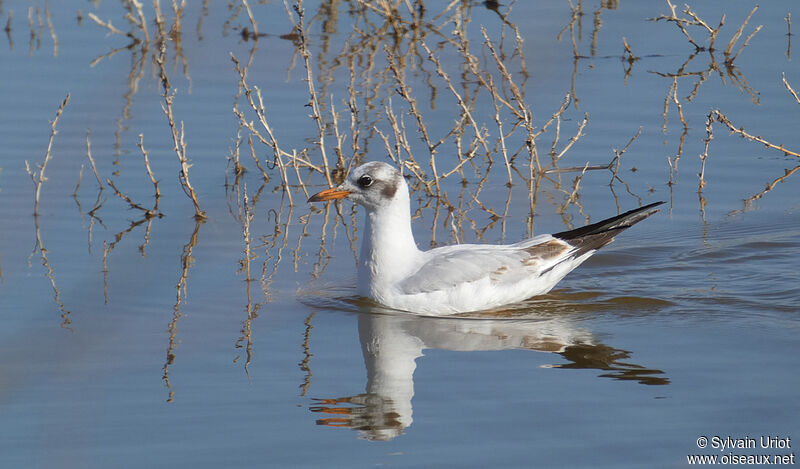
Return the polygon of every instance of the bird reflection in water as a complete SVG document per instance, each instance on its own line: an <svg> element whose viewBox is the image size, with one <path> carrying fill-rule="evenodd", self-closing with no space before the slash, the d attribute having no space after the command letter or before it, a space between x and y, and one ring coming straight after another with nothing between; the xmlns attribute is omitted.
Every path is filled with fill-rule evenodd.
<svg viewBox="0 0 800 469"><path fill-rule="evenodd" d="M387 441L401 435L412 422L413 375L418 357L423 356L423 349L440 349L454 351L487 351L511 349L523 349L553 353L563 356L569 363L549 365L545 368L578 369L595 369L605 371L599 376L620 380L630 380L649 385L664 385L670 383L661 370L651 369L627 362L630 352L594 342L590 332L578 327L568 316L515 319L455 318L438 318L376 313L360 313L358 321L359 335L367 372L366 392L358 395L329 399L317 399L310 411L325 415L316 421L318 425L351 428L359 432L359 436L368 440Z"/></svg>

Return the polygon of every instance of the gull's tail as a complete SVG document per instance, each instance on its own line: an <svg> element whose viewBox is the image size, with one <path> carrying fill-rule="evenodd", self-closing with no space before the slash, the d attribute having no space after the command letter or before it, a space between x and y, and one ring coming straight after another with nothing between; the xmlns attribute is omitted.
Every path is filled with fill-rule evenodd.
<svg viewBox="0 0 800 469"><path fill-rule="evenodd" d="M552 236L566 242L576 249L570 257L577 257L586 252L598 249L610 243L617 234L659 211L653 208L665 202L661 201L628 211L617 216L606 219L596 223L572 230L553 234Z"/></svg>

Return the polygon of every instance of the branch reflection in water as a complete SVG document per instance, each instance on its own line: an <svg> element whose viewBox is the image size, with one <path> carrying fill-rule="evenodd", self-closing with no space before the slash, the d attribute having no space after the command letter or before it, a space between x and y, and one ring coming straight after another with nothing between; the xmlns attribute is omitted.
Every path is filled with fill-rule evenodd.
<svg viewBox="0 0 800 469"><path fill-rule="evenodd" d="M468 352L476 351L527 350L558 354L567 362L541 366L544 368L577 369L594 369L604 371L598 376L624 381L634 381L647 385L666 385L670 383L662 371L627 362L631 352L600 343L590 331L581 326L573 313L586 309L595 311L615 306L616 301L582 303L582 294L572 295L556 293L504 309L458 317L429 317L391 311L361 299L351 298L334 299L306 298L306 303L316 309L321 306L358 312L359 337L367 372L366 392L350 396L316 399L310 411L323 415L315 422L319 425L356 429L362 439L388 441L404 433L413 421L414 372L417 366L416 360L428 349ZM633 302L645 310L659 307L659 302L643 298ZM303 385L304 395L309 386L308 376ZM309 356L306 339L304 354Z"/></svg>
<svg viewBox="0 0 800 469"><path fill-rule="evenodd" d="M35 233L35 244L28 258L28 264L30 268L30 260L38 250L41 257L41 263L45 268L45 275L48 279L54 292L54 300L61 314L62 321L61 327L67 329L72 330L70 317L71 313L64 305L60 298L60 292L56 284L55 277L55 272L47 256L48 251L45 247L42 239L39 220L39 206L41 190L43 183L47 181L45 174L47 165L51 160L53 155L52 150L55 137L57 133L57 124L63 112L70 100L70 96L68 93L66 98L62 101L56 113L55 117L50 124L51 130L44 161L36 166L38 171L33 170L27 160L25 160L25 168L34 185L34 212L33 210Z"/></svg>
<svg viewBox="0 0 800 469"><path fill-rule="evenodd" d="M189 273L190 268L194 265L193 251L198 241L198 235L200 227L205 221L200 218L195 218L195 223L194 230L190 237L188 243L184 245L181 260L182 272L176 287L176 301L173 307L173 316L167 327L169 337L167 346L165 363L162 369L162 380L168 390L168 395L167 402L173 402L175 397L174 391L170 382L169 369L174 362L176 357L176 350L179 342L178 337L178 322L182 316L181 309L182 304L186 302Z"/></svg>

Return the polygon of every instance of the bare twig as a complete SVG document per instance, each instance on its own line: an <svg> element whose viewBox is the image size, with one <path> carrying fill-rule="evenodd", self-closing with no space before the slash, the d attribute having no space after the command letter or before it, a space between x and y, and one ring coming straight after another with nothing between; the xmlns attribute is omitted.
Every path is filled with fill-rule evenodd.
<svg viewBox="0 0 800 469"><path fill-rule="evenodd" d="M78 181L75 188L73 193L73 197L76 201L77 203L77 196L82 180L82 178L84 170L84 166L82 163L80 169L79 174ZM80 205L78 201L78 207L82 215L82 210L80 207Z"/></svg>
<svg viewBox="0 0 800 469"><path fill-rule="evenodd" d="M247 0L240 0L245 8L253 30L252 34L254 41L257 41L259 37L258 26Z"/></svg>
<svg viewBox="0 0 800 469"><path fill-rule="evenodd" d="M560 208L561 213L565 212L568 206L573 203L577 203L579 197L578 193L582 179L589 167L588 161L587 163L583 168L580 175L576 176L576 177L573 181L573 185L572 192L568 196L564 203Z"/></svg>
<svg viewBox="0 0 800 469"><path fill-rule="evenodd" d="M60 293L55 281L55 272L47 257L47 250L44 246L41 235L39 223L39 201L41 188L43 184L47 179L45 175L46 166L52 158L52 148L55 136L57 133L57 124L62 114L70 99L70 95L68 93L66 98L62 101L56 113L55 117L51 123L51 132L45 156L44 162L38 166L38 174L31 169L27 160L25 161L26 169L33 182L35 187L34 208L34 219L36 243L30 257L38 250L41 258L41 262L46 270L45 274L49 280L54 293L54 300L61 313L62 320L61 327L71 329L70 311L67 310L60 298Z"/></svg>
<svg viewBox="0 0 800 469"><path fill-rule="evenodd" d="M427 127L419 110L416 99L412 95L411 91L401 70L395 53L386 46L385 51L389 63L389 67L398 85L397 92L410 106L409 112L416 119L419 131L422 135L422 140L426 145L429 152L429 160L437 196L441 195L441 190L439 184L440 179L438 174L435 155L437 151L438 144L434 144L429 135Z"/></svg>
<svg viewBox="0 0 800 469"><path fill-rule="evenodd" d="M42 164L38 166L38 173L34 173L26 159L25 163L26 169L33 182L35 190L34 203L34 215L38 217L39 209L40 194L42 185L47 179L45 175L45 171L48 164L52 158L52 148L55 136L58 132L56 128L59 120L65 108L70 100L70 94L67 94L66 98L62 101L57 111L54 119L50 122L51 131L46 151L45 158Z"/></svg>
<svg viewBox="0 0 800 469"><path fill-rule="evenodd" d="M584 135L583 130L588 122L588 113L585 113L582 121L579 125L575 135L571 137L567 144L564 147L554 158L556 162L561 159L568 150Z"/></svg>
<svg viewBox="0 0 800 469"><path fill-rule="evenodd" d="M142 31L144 38L144 46L145 50L150 40L147 24L144 16L142 3L138 0L129 0L131 5L133 5L138 17L139 18L134 20L131 16L129 20L137 26Z"/></svg>
<svg viewBox="0 0 800 469"><path fill-rule="evenodd" d="M261 172L265 182L270 180L269 174L263 166L262 166L258 157L256 154L253 142L252 135L248 136L248 144L250 149L250 153L251 157L254 161L257 167Z"/></svg>
<svg viewBox="0 0 800 469"><path fill-rule="evenodd" d="M313 113L311 117L316 123L318 130L318 143L322 160L323 171L329 186L334 186L330 176L330 171L327 158L324 139L325 133L325 127L322 118L318 96L314 84L313 73L311 63L311 56L307 46L307 39L305 29L304 14L304 10L302 6L302 0L298 0L294 7L299 19L296 25L295 31L300 37L299 43L300 53L303 58L307 74L307 84L309 92L311 109Z"/></svg>
<svg viewBox="0 0 800 469"><path fill-rule="evenodd" d="M700 46L692 37L686 29L686 25L694 25L701 24L696 21L693 21L678 17L676 11L676 6L671 3L670 0L666 0L671 12L669 16L663 14L658 17L650 18L651 21L659 21L663 20L674 23L684 35L687 39L698 51L704 49L704 47Z"/></svg>
<svg viewBox="0 0 800 469"><path fill-rule="evenodd" d="M785 74L786 73L782 73L782 80L785 86L790 93L794 98L799 105L800 103L800 98L793 88L791 86L786 79Z"/></svg>
<svg viewBox="0 0 800 469"><path fill-rule="evenodd" d="M701 161L701 169L699 175L699 185L698 192L702 191L703 187L705 186L705 182L704 177L706 160L708 156L708 152L710 143L713 139L713 128L714 112L712 111L707 115L706 128L706 137L704 140L704 149L703 153L699 156Z"/></svg>
<svg viewBox="0 0 800 469"><path fill-rule="evenodd" d="M623 60L627 61L630 64L640 59L640 57L634 55L629 44L628 43L625 37L622 37L624 49Z"/></svg>
<svg viewBox="0 0 800 469"><path fill-rule="evenodd" d="M117 34L127 36L135 41L139 40L135 35L129 32L125 32L120 30L112 25L111 21L105 22L98 17L93 12L88 13L88 17L97 24L102 27L108 30L112 34Z"/></svg>
<svg viewBox="0 0 800 469"><path fill-rule="evenodd" d="M154 195L155 203L153 208L149 211L153 213L158 213L158 208L160 200L161 195L157 180L155 178L150 166L149 157L148 158L149 152L143 147L143 134L139 134L139 141L137 145L142 153L144 161L145 168L149 178L154 186Z"/></svg>
<svg viewBox="0 0 800 469"><path fill-rule="evenodd" d="M615 157L609 165L610 167L613 166L613 170L611 180L609 181L609 185L613 185L614 181L618 180L622 182L618 175L619 170L621 163L621 157L641 134L642 132L642 127L639 127L637 132L628 142L621 150L614 149Z"/></svg>
<svg viewBox="0 0 800 469"><path fill-rule="evenodd" d="M157 0L155 0L156 20L158 26L160 47L159 53L155 61L159 68L161 84L163 89L162 97L165 101L161 108L167 118L174 144L173 149L177 155L180 167L179 180L184 191L191 200L194 206L196 218L201 219L207 218L205 214L200 208L197 194L189 179L189 168L193 165L189 163L184 135L184 128L182 120L179 128L175 123L172 106L177 90L173 90L166 71L166 51L167 33Z"/></svg>
<svg viewBox="0 0 800 469"><path fill-rule="evenodd" d="M800 153L788 149L781 145L773 144L759 136L755 136L748 133L741 127L737 128L727 117L718 110L714 109L709 115L709 122L712 117L719 122L725 125L730 129L732 133L736 133L746 139L760 143L765 145L766 147L781 151L785 154L800 157Z"/></svg>
<svg viewBox="0 0 800 469"><path fill-rule="evenodd" d="M251 132L252 136L256 137L260 142L272 149L273 153L273 165L278 166L284 191L291 204L292 200L292 193L288 178L288 166L293 165L297 171L299 164L319 173L325 172L325 168L314 165L306 159L299 158L296 151L288 152L281 149L272 127L268 121L262 95L260 89L256 87L252 88L247 84L247 67L242 67L238 59L232 53L231 56L235 69L239 76L239 84L250 107L256 114L259 123L266 133L266 137L257 129L252 121L248 121L243 112L235 104L233 110L241 124ZM298 178L298 181L305 192L305 182Z"/></svg>
<svg viewBox="0 0 800 469"><path fill-rule="evenodd" d="M755 29L745 40L740 48L739 48L734 56L726 60L726 64L731 65L742 51L749 43L752 38L762 29L763 25L758 25Z"/></svg>
<svg viewBox="0 0 800 469"><path fill-rule="evenodd" d="M735 45L738 41L742 34L744 29L749 21L757 10L759 5L756 5L737 30L731 38L724 51L724 54L727 59L726 62L732 63L735 58L738 54L747 44L750 39L762 26L757 27L755 31L750 35L734 57L730 58L732 50Z"/></svg>
<svg viewBox="0 0 800 469"><path fill-rule="evenodd" d="M438 75L444 80L453 96L455 97L462 112L472 127L475 134L475 138L480 142L488 157L491 153L481 130L473 117L469 107L459 92L455 89L449 76L443 69L439 60L434 55L434 54L423 41L422 46L428 54L429 60L434 63ZM508 172L509 180L509 184L511 184L511 174L509 168ZM510 166L506 155L506 167ZM461 161L460 166L466 161Z"/></svg>

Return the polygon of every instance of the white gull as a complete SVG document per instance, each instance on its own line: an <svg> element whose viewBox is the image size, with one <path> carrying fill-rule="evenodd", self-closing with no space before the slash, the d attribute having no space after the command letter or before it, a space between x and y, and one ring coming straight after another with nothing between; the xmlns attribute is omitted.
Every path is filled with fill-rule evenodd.
<svg viewBox="0 0 800 469"><path fill-rule="evenodd" d="M383 162L368 162L354 169L342 184L313 195L308 202L315 202L346 198L366 208L367 218L358 267L358 293L391 308L422 314L441 315L479 311L495 308L549 292L563 277L586 260L599 248L611 242L617 234L658 211L652 208L664 202L656 202L581 228L560 233L539 235L510 245L462 244L441 247L425 251L420 250L415 243L411 228L409 190L399 170Z"/></svg>

